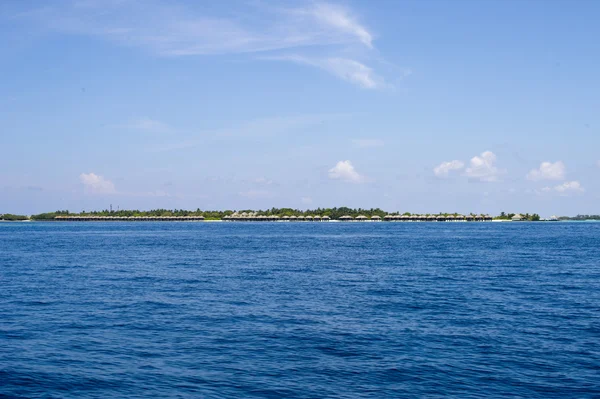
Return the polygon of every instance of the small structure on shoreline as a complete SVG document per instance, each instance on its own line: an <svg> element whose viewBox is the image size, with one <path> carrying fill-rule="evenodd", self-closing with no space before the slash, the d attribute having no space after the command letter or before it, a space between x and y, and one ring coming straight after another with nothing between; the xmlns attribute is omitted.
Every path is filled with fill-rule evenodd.
<svg viewBox="0 0 600 399"><path fill-rule="evenodd" d="M344 215L338 218L337 221L348 222L352 221L359 222L472 222L485 222L492 221L492 217L488 215L472 215L449 214L407 215L389 214L382 217L378 215L367 216L362 214L355 217L348 215ZM222 217L221 221L286 222L327 222L331 221L331 217L326 215L287 215L281 216L277 215L261 214L257 212L243 212L239 213L237 211ZM202 216L106 216L84 215L59 215L49 220L62 221L203 221L206 219ZM518 214L511 219L514 221L519 221L526 220L522 215Z"/></svg>
<svg viewBox="0 0 600 399"><path fill-rule="evenodd" d="M206 219L202 216L128 216L67 216L59 215L53 219L57 221L143 221L203 221Z"/></svg>

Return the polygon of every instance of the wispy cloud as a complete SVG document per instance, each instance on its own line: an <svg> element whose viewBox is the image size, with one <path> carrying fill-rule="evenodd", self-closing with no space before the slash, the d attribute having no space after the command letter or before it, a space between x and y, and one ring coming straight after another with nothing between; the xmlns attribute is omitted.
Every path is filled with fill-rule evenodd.
<svg viewBox="0 0 600 399"><path fill-rule="evenodd" d="M205 7L199 4L183 5L179 2L155 1L136 2L128 1L87 0L53 3L22 15L36 18L51 29L63 32L101 37L126 46L140 47L159 55L174 56L259 52L311 46L357 43L372 48L373 35L360 23L350 9L337 5L319 2L296 8L278 8L255 3L251 6L243 3L236 3L235 7L226 7L245 13L246 19L228 12L222 12L218 15L207 15Z"/></svg>
<svg viewBox="0 0 600 399"><path fill-rule="evenodd" d="M263 60L283 61L287 61L319 68L341 79L366 89L378 89L385 88L386 84L383 78L374 73L373 69L353 59L333 57L331 58L314 58L295 54L289 55L262 57Z"/></svg>
<svg viewBox="0 0 600 399"><path fill-rule="evenodd" d="M351 11L338 5L323 3L317 3L307 10L305 11L313 16L318 21L327 27L334 28L342 32L355 37L363 44L368 47L372 48L373 35L362 25L358 22L356 17L352 15Z"/></svg>
<svg viewBox="0 0 600 399"><path fill-rule="evenodd" d="M205 7L198 3L184 4L172 1L86 0L73 0L62 2L49 3L41 8L21 14L21 18L34 20L37 25L57 32L95 37L128 47L138 48L160 56L174 57L208 55L277 52L293 49L303 55L279 57L279 59L317 67L351 83L370 89L383 87L383 81L365 61L339 55L350 49L374 49L374 36L352 9L336 4L318 1L305 3L299 7L288 7L258 2L250 3L236 3L210 15ZM317 57L305 55L309 48L318 48L326 52L326 56ZM367 51L353 51L362 54L364 58L373 59Z"/></svg>

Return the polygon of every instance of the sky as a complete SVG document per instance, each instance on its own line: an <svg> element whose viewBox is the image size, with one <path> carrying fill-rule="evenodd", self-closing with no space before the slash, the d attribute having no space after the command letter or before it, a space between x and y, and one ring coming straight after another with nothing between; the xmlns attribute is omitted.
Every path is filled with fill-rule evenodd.
<svg viewBox="0 0 600 399"><path fill-rule="evenodd" d="M274 207L307 208L345 206L418 213L458 212L463 213L535 212L544 216L600 213L600 24L600 1L409 1L209 1L59 0L53 2L28 0L0 2L0 213L30 214L65 209L72 211L112 209L262 209Z"/></svg>

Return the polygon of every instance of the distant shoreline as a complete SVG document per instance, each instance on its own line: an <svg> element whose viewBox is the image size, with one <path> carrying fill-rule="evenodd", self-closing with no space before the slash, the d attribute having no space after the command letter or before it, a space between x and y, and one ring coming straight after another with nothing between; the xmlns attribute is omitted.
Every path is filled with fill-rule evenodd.
<svg viewBox="0 0 600 399"><path fill-rule="evenodd" d="M67 210L61 210L27 216L7 213L0 213L0 221L48 221L81 222L123 221L134 222L178 221L209 222L302 222L306 223L325 222L461 222L483 222L564 221L579 221L588 222L600 220L600 215L579 214L573 217L566 216L543 218L538 213L514 213L502 212L496 215L470 213L466 214L441 212L436 214L429 213L421 214L415 214L408 212L388 212L379 208L364 209L360 208L335 207L333 208L300 209L288 208L272 208L264 210L195 210L173 209L133 210L120 210L107 209L99 211L93 211L71 212Z"/></svg>

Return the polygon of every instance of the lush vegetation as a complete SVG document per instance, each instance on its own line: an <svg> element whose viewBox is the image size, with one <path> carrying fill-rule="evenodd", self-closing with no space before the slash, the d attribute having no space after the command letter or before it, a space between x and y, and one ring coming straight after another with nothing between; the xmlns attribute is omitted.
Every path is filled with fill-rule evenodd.
<svg viewBox="0 0 600 399"><path fill-rule="evenodd" d="M17 221L28 220L28 217L23 215L5 214L0 214L0 220L11 221Z"/></svg>
<svg viewBox="0 0 600 399"><path fill-rule="evenodd" d="M256 212L256 215L272 216L276 215L280 217L287 216L304 216L311 215L328 216L334 220L346 215L354 217L361 215L369 217L376 216L384 217L389 214L395 215L402 214L397 212L390 213L378 208L362 209L364 208L335 207L333 208L320 208L304 210L289 208L274 208L256 211L251 209L231 210L216 211L202 210L198 209L194 211L190 210L176 209L171 210L163 209L156 209L147 211L133 210L119 210L83 211L79 213L72 213L67 210L60 210L53 212L34 215L31 218L35 220L49 220L53 219L57 216L104 216L127 217L157 217L174 216L178 217L185 216L202 216L207 220L219 220L235 212L242 213ZM446 216L451 215L457 216L459 213L440 213L435 215L442 215ZM402 215L412 215L408 211Z"/></svg>
<svg viewBox="0 0 600 399"><path fill-rule="evenodd" d="M37 220L51 220L60 215L62 216L71 215L78 215L76 214L71 213L67 210L61 211L59 209L59 211L47 213L44 213L36 215L32 215L30 219Z"/></svg>
<svg viewBox="0 0 600 399"><path fill-rule="evenodd" d="M560 217L559 220L573 220L577 221L592 220L600 220L600 215L578 215L574 217L570 217L564 216Z"/></svg>
<svg viewBox="0 0 600 399"><path fill-rule="evenodd" d="M539 214L535 213L533 214L525 213L521 213L521 215L523 219L521 220L532 221L540 221L541 218ZM502 213L498 216L493 219L500 220L512 220L512 218L517 214L513 213L509 213L501 212Z"/></svg>

